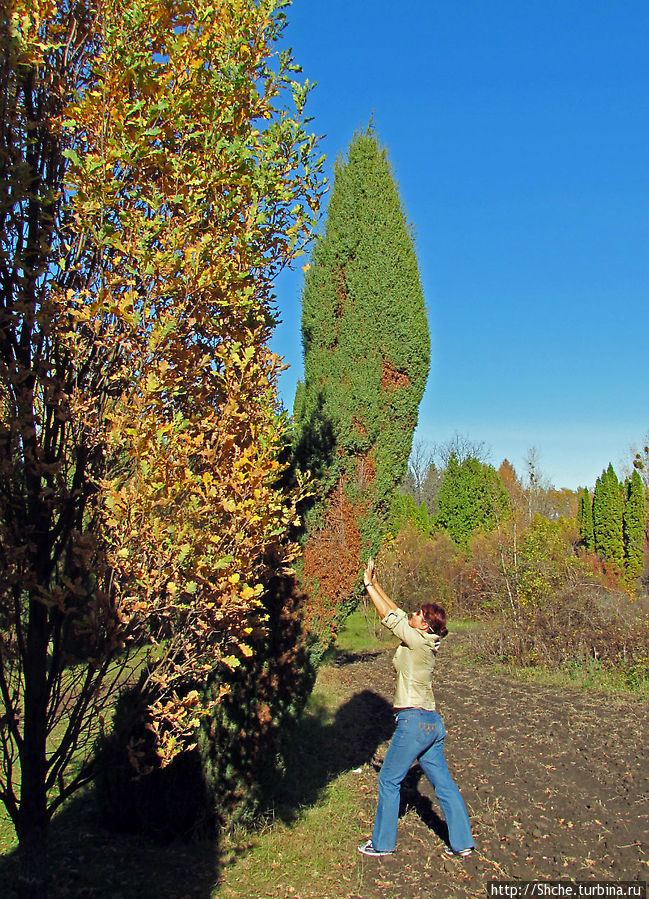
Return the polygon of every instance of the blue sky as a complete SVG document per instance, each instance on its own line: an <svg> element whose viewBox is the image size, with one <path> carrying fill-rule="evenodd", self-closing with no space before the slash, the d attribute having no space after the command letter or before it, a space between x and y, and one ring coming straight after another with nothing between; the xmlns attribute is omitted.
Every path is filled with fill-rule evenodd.
<svg viewBox="0 0 649 899"><path fill-rule="evenodd" d="M431 332L432 362L415 437L431 443L445 441L457 433L488 443L496 467L507 456L521 474L528 448L536 447L542 472L557 487L591 486L610 461L619 472L630 460L629 445L642 443L649 428L646 345L649 325L649 3L638 0L401 0L294 0L284 38L308 79L318 82L307 107L332 174L334 159L345 151L355 131L373 118L378 137L387 148L409 221L413 226ZM293 272L284 273L275 284L281 322L271 344L290 366L279 382L284 405L291 411L296 381L302 374L300 311L303 258Z"/></svg>

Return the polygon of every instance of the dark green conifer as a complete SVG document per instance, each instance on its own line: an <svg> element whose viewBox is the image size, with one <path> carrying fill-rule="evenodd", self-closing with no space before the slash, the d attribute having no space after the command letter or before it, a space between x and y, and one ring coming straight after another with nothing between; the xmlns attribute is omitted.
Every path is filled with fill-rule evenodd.
<svg viewBox="0 0 649 899"><path fill-rule="evenodd" d="M430 361L429 333L412 232L407 222L387 155L371 128L354 136L345 159L337 160L325 231L315 243L303 290L302 330L304 351L304 381L298 385L294 409L295 425L294 459L298 470L310 470L316 481L317 502L308 514L304 571L320 624L334 621L342 605L353 603L354 585L359 586L361 560L378 550L396 486L404 477ZM337 580L322 570L334 563L342 572Z"/></svg>
<svg viewBox="0 0 649 899"><path fill-rule="evenodd" d="M624 563L624 537L623 528L624 492L611 463L596 482L592 509L595 550L604 562L613 563L621 568Z"/></svg>
<svg viewBox="0 0 649 899"><path fill-rule="evenodd" d="M625 482L626 494L623 521L625 561L626 570L631 579L639 577L643 570L644 562L645 532L645 500L642 480L638 471L634 470L632 476Z"/></svg>
<svg viewBox="0 0 649 899"><path fill-rule="evenodd" d="M592 552L595 548L593 527L593 501L587 488L583 488L579 490L578 503L578 522L580 541L581 545L587 550Z"/></svg>

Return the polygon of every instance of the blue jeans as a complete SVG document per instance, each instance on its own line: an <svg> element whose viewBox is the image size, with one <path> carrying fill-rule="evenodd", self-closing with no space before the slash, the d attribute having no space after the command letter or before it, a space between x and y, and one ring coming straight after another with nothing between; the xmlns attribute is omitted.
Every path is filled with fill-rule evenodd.
<svg viewBox="0 0 649 899"><path fill-rule="evenodd" d="M474 846L468 815L460 792L451 776L446 763L443 746L446 733L442 719L437 712L414 708L399 710L396 716L397 727L388 748L379 776L379 796L372 838L374 848L381 851L393 851L396 846L396 840L401 784L413 762L417 760L434 789L448 828L450 846L455 852Z"/></svg>

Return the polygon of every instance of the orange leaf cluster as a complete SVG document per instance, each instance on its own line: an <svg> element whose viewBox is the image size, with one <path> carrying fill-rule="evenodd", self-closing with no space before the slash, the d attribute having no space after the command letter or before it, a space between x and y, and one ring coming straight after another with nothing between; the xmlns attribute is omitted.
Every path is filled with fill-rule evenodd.
<svg viewBox="0 0 649 899"><path fill-rule="evenodd" d="M276 485L281 472L277 459L283 437L276 394L276 378L280 362L265 346L271 329L270 286L275 269L296 254L310 228L317 201L310 158L314 144L297 119L278 112L277 100L290 86L283 63L278 75L270 69L271 39L277 26L271 3L141 3L99 2L97 22L102 42L93 66L93 89L82 91L67 109L63 129L75 137L68 178L77 242L92 247L101 264L91 285L59 300L70 350L104 357L112 394L94 427L105 427L111 465L100 485L104 501L102 517L119 607L132 641L159 646L150 679L158 698L151 711L163 762L189 741L197 710L186 711L186 689L202 681L218 660L233 669L253 653L246 634L263 622L260 600L269 552L287 566L297 552L284 536L294 518L297 495L284 495ZM76 397L86 422L93 397Z"/></svg>
<svg viewBox="0 0 649 899"><path fill-rule="evenodd" d="M359 518L362 510L350 503L344 488L344 481L342 477L327 499L322 526L308 535L303 558L303 573L305 582L308 586L309 598L305 611L305 624L308 629L317 633L325 646L335 637L335 631L343 605L354 592L359 578L362 542L359 527Z"/></svg>

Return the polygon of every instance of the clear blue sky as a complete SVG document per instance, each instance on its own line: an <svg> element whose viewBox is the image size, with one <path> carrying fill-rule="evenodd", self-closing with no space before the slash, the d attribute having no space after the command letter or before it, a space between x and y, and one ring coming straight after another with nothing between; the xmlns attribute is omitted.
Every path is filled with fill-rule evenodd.
<svg viewBox="0 0 649 899"><path fill-rule="evenodd" d="M649 286L649 3L644 0L415 0L294 0L285 37L306 77L318 82L308 105L331 175L335 158L345 151L355 131L373 118L379 139L387 147L409 221L413 226L432 339L432 364L415 436L430 442L443 442L457 432L488 444L496 467L507 456L521 474L528 447L537 448L541 470L556 487L591 486L610 461L619 470L629 460L629 444L642 442L649 428L648 388ZM272 344L291 366L279 383L284 404L291 411L296 381L302 374L300 311L303 258L295 271L282 274L276 286L280 323Z"/></svg>

